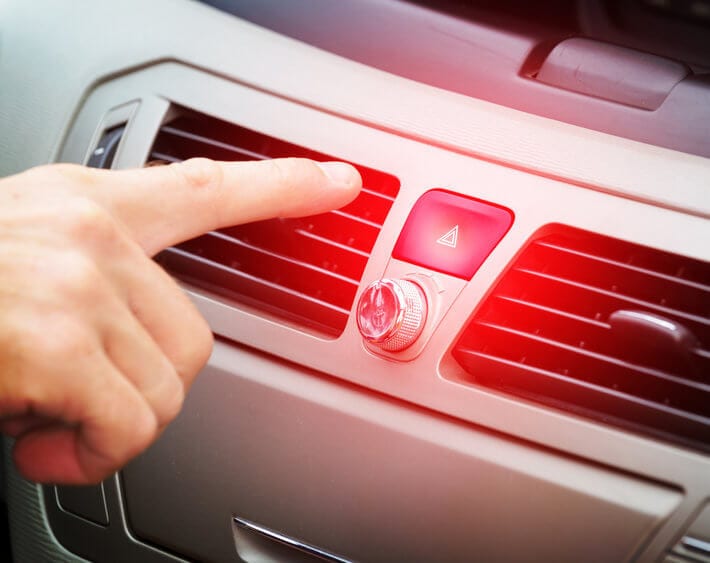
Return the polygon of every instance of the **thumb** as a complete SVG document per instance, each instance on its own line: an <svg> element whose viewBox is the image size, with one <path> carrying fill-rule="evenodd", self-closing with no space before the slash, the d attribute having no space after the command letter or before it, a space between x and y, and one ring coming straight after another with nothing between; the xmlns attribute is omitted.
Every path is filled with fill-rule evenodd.
<svg viewBox="0 0 710 563"><path fill-rule="evenodd" d="M109 209L129 230L134 238L151 255L169 246L214 229L274 217L290 217L316 214L344 206L356 197L361 187L361 178L353 166L339 162L316 163L312 160L293 158L246 162L221 162L198 158L164 166L118 171L98 171L91 197Z"/></svg>

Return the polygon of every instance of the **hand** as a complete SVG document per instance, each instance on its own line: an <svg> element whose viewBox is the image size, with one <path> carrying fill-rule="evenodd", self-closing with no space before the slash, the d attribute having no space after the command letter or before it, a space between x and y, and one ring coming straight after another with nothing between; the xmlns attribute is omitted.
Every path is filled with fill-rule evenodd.
<svg viewBox="0 0 710 563"><path fill-rule="evenodd" d="M188 388L211 354L212 334L207 324L175 282L149 258L161 249L212 229L277 216L309 215L345 205L360 189L360 177L351 166L340 163L317 165L309 160L291 159L238 163L220 163L200 158L168 166L124 171L101 171L73 165L48 165L0 181L0 431L16 438L13 455L17 468L28 479L40 482L84 484L99 482L146 448L179 412Z"/></svg>

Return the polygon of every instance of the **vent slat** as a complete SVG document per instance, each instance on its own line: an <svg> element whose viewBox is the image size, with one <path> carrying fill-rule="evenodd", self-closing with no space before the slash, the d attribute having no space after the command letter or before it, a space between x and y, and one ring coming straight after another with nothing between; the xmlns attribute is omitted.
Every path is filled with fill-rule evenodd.
<svg viewBox="0 0 710 563"><path fill-rule="evenodd" d="M205 237L215 238L231 245L235 245L241 249L252 252L263 259L269 259L280 262L285 262L289 267L303 268L310 271L313 275L324 275L342 282L353 287L358 288L359 280L339 274L313 264L307 260L300 260L294 256L295 253L288 252L280 254L265 247L251 244L220 231L206 233ZM230 251L235 250L230 247Z"/></svg>
<svg viewBox="0 0 710 563"><path fill-rule="evenodd" d="M592 293L619 302L612 306L618 308L622 307L635 306L651 310L662 314L666 314L684 319L692 322L710 327L710 319L680 310L668 307L612 291L601 289L597 287L574 281L557 276L517 267L517 271L527 275L541 278L562 285L572 286L587 293Z"/></svg>
<svg viewBox="0 0 710 563"><path fill-rule="evenodd" d="M613 292L596 291L588 286L559 278L552 278L541 275L530 275L518 270L516 262L515 268L511 269L498 285L493 295L501 295L535 304L540 307L563 310L571 314L606 324L610 316L614 311L622 309L644 309L642 302L622 299L620 295ZM707 320L695 316L682 318L674 315L674 311L654 305L649 311L681 322L699 336L706 349L710 344Z"/></svg>
<svg viewBox="0 0 710 563"><path fill-rule="evenodd" d="M489 324L516 331L568 346L572 349L580 348L587 352L610 358L623 357L625 362L645 368L649 357L642 349L631 350L624 342L618 342L611 332L613 328L610 324L575 315L567 314L559 310L540 306L523 301L511 299L503 295L493 295L490 305L483 306L477 318L477 323L483 325ZM698 359L685 361L688 365L695 364L697 368L684 374L684 379L701 385L703 389L710 389L702 375L710 371L710 363L698 353L699 349L693 349L688 353L698 355ZM679 360L676 356L671 355L666 358L651 357L653 361L650 370L671 374L678 370Z"/></svg>
<svg viewBox="0 0 710 563"><path fill-rule="evenodd" d="M592 327L607 329L610 327L608 323L603 322L579 315L574 314L564 310L546 306L533 302L504 295L495 294L492 298L518 306L522 308L526 308L550 314L588 325ZM519 313L521 311L515 311Z"/></svg>
<svg viewBox="0 0 710 563"><path fill-rule="evenodd" d="M339 212L347 214L349 216L363 219L378 227L382 225L389 210L391 204L391 200L372 192L366 191L362 191L359 197L349 204L339 210Z"/></svg>
<svg viewBox="0 0 710 563"><path fill-rule="evenodd" d="M242 271L191 253L176 247L172 247L165 250L164 254L177 257L186 264L196 262L205 267L213 269L241 279L246 279L262 286L268 287L276 291L285 293L291 297L301 300L306 301L323 308L342 315L349 315L349 310L292 289L248 274Z"/></svg>
<svg viewBox="0 0 710 563"><path fill-rule="evenodd" d="M399 188L399 182L393 176L357 165L366 187L354 201L342 209L310 217L275 219L221 229L182 243L161 253L156 259L175 276L227 299L239 302L314 330L337 336L344 328L367 261ZM150 161L177 162L198 156L221 160L248 160L284 157L301 157L324 161L339 159L210 117L184 110L182 115L161 128L150 152Z"/></svg>
<svg viewBox="0 0 710 563"><path fill-rule="evenodd" d="M359 256L367 260L369 253L361 251L352 247L344 245L333 240L325 238L299 228L294 230L299 236L317 241L329 246L331 246L345 251Z"/></svg>
<svg viewBox="0 0 710 563"><path fill-rule="evenodd" d="M366 264L369 254L336 242L293 227L292 223L286 224L286 233L279 233L283 225L275 224L266 230L262 224L257 224L241 226L235 229L227 228L219 231L218 235L225 236L263 250L330 272L334 275L344 277L357 284L360 276ZM274 223L281 222L277 219Z"/></svg>
<svg viewBox="0 0 710 563"><path fill-rule="evenodd" d="M346 323L349 311L326 302L298 292L252 276L240 271L193 255L176 248L168 248L159 255L158 262L168 270L188 272L181 275L181 279L204 288L216 294L229 298L234 298L262 310L279 314L289 320L315 328L329 334L337 334L337 330L331 327ZM299 315L287 316L283 311L299 310ZM248 299L249 294L258 294L260 299ZM231 292L230 287L239 287L239 293ZM303 312L309 313L306 319L301 318Z"/></svg>
<svg viewBox="0 0 710 563"><path fill-rule="evenodd" d="M670 275L625 263L615 260L594 255L587 252L583 252L564 247L548 242L538 242L537 245L554 250L561 253L578 256L596 263L604 264L627 270L636 273L674 283L679 284L705 292L710 291L710 285L696 282L678 276Z"/></svg>
<svg viewBox="0 0 710 563"><path fill-rule="evenodd" d="M220 236L220 233L210 233L180 244L176 247L189 253L249 274L282 287L286 287L348 309L354 298L357 288L357 283L306 264L256 248L230 237Z"/></svg>
<svg viewBox="0 0 710 563"><path fill-rule="evenodd" d="M603 422L614 422L619 425L630 426L635 430L647 431L649 426L657 429L657 435L696 447L710 441L710 419L699 416L600 386L581 381L549 371L480 352L462 349L457 349L454 356L468 372L477 373L476 381L552 407L565 409L581 415L599 419L601 414ZM580 396L586 397L584 403L576 399Z"/></svg>
<svg viewBox="0 0 710 563"><path fill-rule="evenodd" d="M381 225L364 217L359 216L354 213L345 211L344 209L334 210L330 212L331 214L346 218L357 222L375 229L380 229Z"/></svg>
<svg viewBox="0 0 710 563"><path fill-rule="evenodd" d="M386 194L371 190L365 186L363 186L361 192L374 196L380 199L383 199L390 202L390 204L394 202L395 198Z"/></svg>
<svg viewBox="0 0 710 563"><path fill-rule="evenodd" d="M562 409L710 452L710 264L700 261L558 225L525 247L471 320L452 350L455 358L476 384L483 385ZM620 324L619 318L634 320Z"/></svg>
<svg viewBox="0 0 710 563"><path fill-rule="evenodd" d="M182 162L185 159L178 158L166 153L164 153L157 151L151 151L150 155L147 162L149 163L162 161L170 163Z"/></svg>
<svg viewBox="0 0 710 563"><path fill-rule="evenodd" d="M294 220L294 229L300 230L368 254L373 248L380 229L375 226L362 223L344 215L339 215L333 212Z"/></svg>
<svg viewBox="0 0 710 563"><path fill-rule="evenodd" d="M663 402L665 397L676 390L683 401L684 407L690 409L706 417L710 416L710 404L703 400L710 390L709 385L679 377L606 355L502 326L486 323L479 323L480 327L503 334L493 335L489 338L503 338L512 345L516 356L526 357L526 361L532 365L550 365L548 356L554 356L558 367L552 371L564 374L572 371L578 379L586 381L605 381L607 386L614 388L624 387L638 396L643 396ZM508 350L501 350L501 356L509 354ZM635 373L646 377L635 377ZM590 371L585 373L584 366Z"/></svg>
<svg viewBox="0 0 710 563"><path fill-rule="evenodd" d="M167 145L176 150L172 155L185 159L197 156L208 156L215 159L215 155L226 155L219 160L264 160L269 158L267 155L241 147L178 129L174 127L166 126L161 129L162 135L155 148L159 151L162 147Z"/></svg>
<svg viewBox="0 0 710 563"><path fill-rule="evenodd" d="M267 245L256 245L243 239L230 236L226 233L221 231L215 231L206 233L205 237L212 237L246 250L253 252L262 256L262 257L284 262L291 266L307 269L314 273L337 279L347 284L357 287L359 280L331 271L307 260L301 260L296 256L296 252L290 252L290 248L286 247L285 251L281 253L276 252Z"/></svg>
<svg viewBox="0 0 710 563"><path fill-rule="evenodd" d="M601 257L595 258L586 253L574 251L563 252L558 245L538 243L536 251L530 255L536 258L520 265L521 269L532 270L562 278L572 278L580 283L621 294L646 302L681 311L697 310L704 317L710 316L710 303L706 303L704 307L701 301L710 291L710 286L657 272L652 272L644 268Z"/></svg>

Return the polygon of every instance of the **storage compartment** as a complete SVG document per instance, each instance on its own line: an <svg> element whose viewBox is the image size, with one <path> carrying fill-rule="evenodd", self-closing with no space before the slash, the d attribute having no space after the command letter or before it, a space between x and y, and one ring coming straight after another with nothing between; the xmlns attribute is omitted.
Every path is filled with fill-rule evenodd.
<svg viewBox="0 0 710 563"><path fill-rule="evenodd" d="M681 497L680 492L576 459L568 458L334 381L251 351L218 342L211 363L192 388L185 410L154 446L123 471L129 526L142 539L200 560L233 561L236 556L232 518L243 519L346 559L362 561L622 561L632 558L649 534L673 511ZM557 541L549 541L552 529Z"/></svg>

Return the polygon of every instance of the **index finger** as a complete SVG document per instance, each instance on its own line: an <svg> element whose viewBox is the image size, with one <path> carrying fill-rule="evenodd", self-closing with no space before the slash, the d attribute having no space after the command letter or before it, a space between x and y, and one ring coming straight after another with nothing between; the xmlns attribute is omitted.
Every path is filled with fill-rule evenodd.
<svg viewBox="0 0 710 563"><path fill-rule="evenodd" d="M292 158L247 162L220 162L202 158L197 158L164 166L106 172L98 172L98 186L88 195L111 211L129 230L135 240L151 255L171 245L194 237L210 230L273 217L290 217L316 214L344 206L358 194L361 186L360 176L353 166L339 162L317 163L309 159Z"/></svg>

